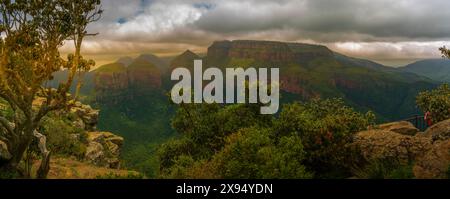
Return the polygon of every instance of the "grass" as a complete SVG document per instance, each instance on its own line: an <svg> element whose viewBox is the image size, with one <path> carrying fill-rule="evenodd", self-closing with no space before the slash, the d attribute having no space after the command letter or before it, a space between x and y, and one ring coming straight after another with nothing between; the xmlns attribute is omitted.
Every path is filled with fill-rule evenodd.
<svg viewBox="0 0 450 199"><path fill-rule="evenodd" d="M114 176L117 178L127 178L130 176L141 176L138 172L126 170L120 170L94 166L88 163L81 162L76 160L72 158L62 157L57 157L53 158L52 157L50 170L48 175L48 179L97 179L101 176ZM34 166L37 167L38 163Z"/></svg>

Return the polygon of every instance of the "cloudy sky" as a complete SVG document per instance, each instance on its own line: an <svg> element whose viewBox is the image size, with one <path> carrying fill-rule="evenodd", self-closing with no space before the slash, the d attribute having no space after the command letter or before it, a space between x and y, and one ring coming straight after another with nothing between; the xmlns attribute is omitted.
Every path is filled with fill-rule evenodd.
<svg viewBox="0 0 450 199"><path fill-rule="evenodd" d="M314 43L325 45L334 50L352 56L371 59L387 64L398 65L424 58L440 58L438 48L445 45L450 46L450 0L286 0L103 0L104 15L102 19L89 27L90 32L97 32L101 35L85 40L83 53L101 64L113 61L122 56L135 56L142 53L151 53L162 56L172 56L189 49L199 53L206 52L206 48L215 40L251 39ZM68 51L71 47L67 44L61 50Z"/></svg>

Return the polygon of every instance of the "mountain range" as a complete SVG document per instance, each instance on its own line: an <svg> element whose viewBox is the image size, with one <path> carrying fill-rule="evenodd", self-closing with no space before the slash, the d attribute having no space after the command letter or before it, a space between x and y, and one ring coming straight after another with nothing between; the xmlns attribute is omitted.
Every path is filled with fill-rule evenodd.
<svg viewBox="0 0 450 199"><path fill-rule="evenodd" d="M428 59L426 60L422 60L408 65L399 69L403 70L401 71L409 72L424 76L437 81L444 82L450 82L450 60L444 59Z"/></svg>
<svg viewBox="0 0 450 199"><path fill-rule="evenodd" d="M450 61L440 60L425 60L400 68L389 67L367 60L349 57L335 52L324 46L307 44L265 41L236 40L238 41L217 41L210 46L205 57L188 50L172 59L163 59L151 54L142 55L136 58L124 57L113 63L101 66L85 75L82 93L84 101L93 105L101 110L100 114L99 129L116 132L127 140L125 144L123 157L129 166L140 171L147 171L147 175L152 176L151 172L157 170L153 154L157 144L171 137L176 136L171 127L170 122L177 108L170 103L168 94L174 82L170 81L170 72L177 67L185 67L193 71L193 64L195 59L202 59L204 68L211 67L223 68L228 67L280 67L280 76L282 103L317 98L343 98L345 102L361 112L371 110L376 114L379 121L392 121L404 119L419 113L415 104L415 96L421 91L432 89L441 83L450 81ZM58 81L65 78L65 71L55 74L54 80L48 84L53 85Z"/></svg>

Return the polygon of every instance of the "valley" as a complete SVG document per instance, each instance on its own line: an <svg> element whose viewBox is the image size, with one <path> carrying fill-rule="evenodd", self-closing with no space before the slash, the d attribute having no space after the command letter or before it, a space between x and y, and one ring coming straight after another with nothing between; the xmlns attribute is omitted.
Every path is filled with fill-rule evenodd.
<svg viewBox="0 0 450 199"><path fill-rule="evenodd" d="M171 121L178 107L170 102L170 90L176 82L170 80L170 72L175 68L184 67L193 72L194 68L194 60L202 60L205 70L210 67L216 67L224 71L226 67L276 67L280 69L280 86L281 104L316 99L342 98L346 104L361 112L373 111L379 123L391 121L398 121L420 113L415 104L415 97L421 91L433 89L443 81L447 81L446 77L439 77L423 74L418 70L399 68L392 68L367 60L352 58L332 51L324 46L294 43L259 41L239 40L237 41L221 41L215 42L209 47L205 56L200 56L188 50L168 61L153 55L142 55L136 58L121 58L117 62L101 66L96 69L85 74L83 87L81 91L83 101L101 110L99 120L98 128L103 131L112 131L125 138L122 158L126 167L145 173L149 177L156 177L160 169L155 154L160 144L172 138L180 136L173 130ZM64 72L55 73L54 83L64 78Z"/></svg>

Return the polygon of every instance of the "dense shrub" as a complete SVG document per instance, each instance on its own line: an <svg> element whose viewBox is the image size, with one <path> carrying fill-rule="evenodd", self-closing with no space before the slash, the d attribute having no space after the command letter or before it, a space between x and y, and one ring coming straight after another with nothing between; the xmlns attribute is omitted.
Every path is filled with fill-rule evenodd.
<svg viewBox="0 0 450 199"><path fill-rule="evenodd" d="M361 114L346 106L342 100L335 99L331 100L317 100L306 103L296 103L284 106L279 116L260 115L258 105L232 105L228 106L212 105L183 105L173 120L173 125L182 137L163 144L159 151L160 173L162 178L309 178L313 177L322 178L336 178L349 177L355 151L350 146L354 133L365 129L373 124L374 118L373 113Z"/></svg>
<svg viewBox="0 0 450 199"><path fill-rule="evenodd" d="M284 106L279 118L276 123L276 128L279 136L295 133L301 138L306 154L305 164L309 170L315 171L316 177L325 178L340 178L349 175L355 160L354 154L358 153L351 145L355 133L364 130L374 122L375 117L370 111L366 114L361 114L346 106L342 100L338 99L329 99L327 100L315 100L305 103L296 103Z"/></svg>
<svg viewBox="0 0 450 199"><path fill-rule="evenodd" d="M250 128L241 130L237 133L230 135L227 140L227 144L224 149L215 155L212 159L211 164L216 165L216 170L222 178L261 179L272 179L276 178L287 179L293 178L294 179L311 178L312 176L302 164L305 154L302 143L298 135L283 136L277 143L275 139L271 139L271 132L267 129Z"/></svg>
<svg viewBox="0 0 450 199"><path fill-rule="evenodd" d="M84 155L86 150L86 145L82 142L86 140L86 133L81 129L79 129L72 124L71 121L67 120L68 117L59 117L55 115L48 116L50 117L45 117L41 123L40 132L47 136L47 147L55 154L74 156L81 159Z"/></svg>
<svg viewBox="0 0 450 199"><path fill-rule="evenodd" d="M434 90L430 91L421 92L417 97L416 102L419 108L424 112L430 112L431 114L432 121L435 123L448 119L450 119L450 87L447 83Z"/></svg>
<svg viewBox="0 0 450 199"><path fill-rule="evenodd" d="M414 179L413 168L413 164L405 165L400 164L399 162L393 159L385 159L383 160L374 160L370 162L362 168L354 171L356 177L363 179Z"/></svg>

